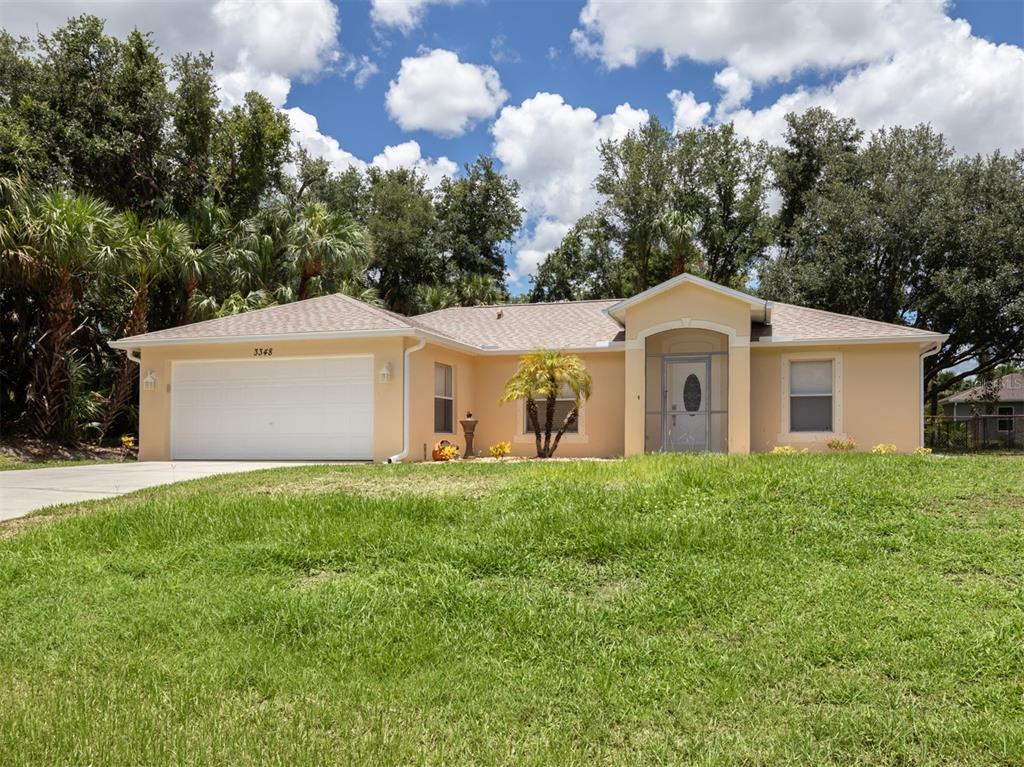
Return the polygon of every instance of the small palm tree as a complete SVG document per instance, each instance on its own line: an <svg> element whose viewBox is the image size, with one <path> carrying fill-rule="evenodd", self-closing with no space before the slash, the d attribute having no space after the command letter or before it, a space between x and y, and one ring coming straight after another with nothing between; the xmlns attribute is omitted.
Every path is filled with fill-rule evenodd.
<svg viewBox="0 0 1024 767"><path fill-rule="evenodd" d="M580 406L591 394L592 380L579 357L556 351L540 350L521 357L516 373L507 381L501 402L525 400L528 418L535 435L536 452L539 459L553 456L565 431L578 421ZM558 428L553 441L552 434L557 400L565 391L571 391L574 398L573 406ZM546 400L544 423L542 431L538 409L538 400Z"/></svg>

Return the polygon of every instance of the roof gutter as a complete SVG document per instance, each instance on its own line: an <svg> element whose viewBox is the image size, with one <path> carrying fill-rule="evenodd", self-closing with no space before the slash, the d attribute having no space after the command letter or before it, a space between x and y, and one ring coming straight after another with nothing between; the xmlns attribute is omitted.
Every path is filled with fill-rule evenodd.
<svg viewBox="0 0 1024 767"><path fill-rule="evenodd" d="M426 337L421 335L417 344L405 349L403 361L403 446L401 452L391 456L387 459L386 463L391 464L400 462L408 456L410 445L410 412L411 378L409 371L410 355L420 350L428 343Z"/></svg>

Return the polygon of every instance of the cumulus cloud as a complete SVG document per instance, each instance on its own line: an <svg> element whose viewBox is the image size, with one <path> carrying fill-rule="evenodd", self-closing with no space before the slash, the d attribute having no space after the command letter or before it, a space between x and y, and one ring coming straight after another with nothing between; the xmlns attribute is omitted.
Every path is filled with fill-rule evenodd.
<svg viewBox="0 0 1024 767"><path fill-rule="evenodd" d="M423 129L450 137L464 134L477 120L492 117L509 96L502 87L498 73L493 67L461 62L454 52L438 49L403 59L397 78L391 82L386 97L388 114L405 130Z"/></svg>
<svg viewBox="0 0 1024 767"><path fill-rule="evenodd" d="M997 45L973 35L967 22L948 18L944 0L901 3L882 1L811 3L796 0L758 5L755 14L747 3L660 2L637 5L604 0L588 0L572 38L578 53L600 59L609 68L633 66L645 55L660 54L667 67L683 57L706 63L725 63L714 79L722 94L714 112L717 120L734 120L741 133L775 142L782 136L785 113L820 105L857 120L865 128L929 122L963 152L1011 151L1024 145L1024 50L1014 45ZM756 86L789 81L797 74L809 71L839 74L823 86L794 88L767 107L755 110L743 108Z"/></svg>
<svg viewBox="0 0 1024 767"><path fill-rule="evenodd" d="M422 157L421 148L418 142L411 140L397 145L386 146L383 151L374 157L372 165L383 170L391 170L401 168L414 170L426 176L428 187L435 187L446 176L454 176L458 169L458 164L444 156L432 160Z"/></svg>
<svg viewBox="0 0 1024 767"><path fill-rule="evenodd" d="M308 152L311 156L327 160L335 172L342 172L351 167L364 169L367 164L353 154L343 149L336 139L320 131L317 117L296 107L283 110L289 118L294 141Z"/></svg>
<svg viewBox="0 0 1024 767"><path fill-rule="evenodd" d="M673 127L674 131L679 132L698 127L703 124L711 110L710 102L698 102L692 92L682 92L676 89L669 92L668 97L673 107L674 122Z"/></svg>
<svg viewBox="0 0 1024 767"><path fill-rule="evenodd" d="M422 21L428 6L445 4L450 5L458 4L462 0L372 0L371 7L371 17L374 23L380 26L396 28L407 34L417 27Z"/></svg>
<svg viewBox="0 0 1024 767"><path fill-rule="evenodd" d="M139 25L150 31L166 57L188 51L213 51L222 100L229 106L239 102L247 89L258 90L279 107L284 105L293 79L313 76L339 59L338 40L339 22L337 8L328 0L183 0L173 3L151 2L147 0L87 0L35 2L9 1L4 3L3 27L12 34L34 36L37 32L48 33L65 23L68 18L85 13L93 13L105 19L108 33L123 36Z"/></svg>
<svg viewBox="0 0 1024 767"><path fill-rule="evenodd" d="M570 106L560 95L542 92L516 106L505 106L492 128L495 156L501 161L504 171L521 184L521 203L527 208L533 235L518 248L512 273L520 277L533 272L540 257L557 245L560 238L578 218L594 209L599 198L592 185L600 166L598 147L602 140L619 138L649 120L648 111L634 108L627 103L618 106L614 112L599 117L592 109Z"/></svg>

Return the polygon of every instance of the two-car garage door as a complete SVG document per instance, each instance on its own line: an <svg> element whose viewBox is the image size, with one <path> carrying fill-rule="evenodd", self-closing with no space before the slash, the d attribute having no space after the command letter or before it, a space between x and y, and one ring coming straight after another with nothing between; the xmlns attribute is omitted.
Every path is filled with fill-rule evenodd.
<svg viewBox="0 0 1024 767"><path fill-rule="evenodd" d="M180 362L173 363L171 389L171 457L175 459L369 460L373 457L373 357L368 356Z"/></svg>

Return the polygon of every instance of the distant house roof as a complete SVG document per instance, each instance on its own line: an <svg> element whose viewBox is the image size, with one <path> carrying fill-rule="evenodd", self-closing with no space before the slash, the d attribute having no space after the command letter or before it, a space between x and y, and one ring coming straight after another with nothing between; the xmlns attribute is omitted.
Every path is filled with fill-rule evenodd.
<svg viewBox="0 0 1024 767"><path fill-rule="evenodd" d="M979 385L967 390L962 391L941 399L941 403L946 404L983 401L1016 402L1024 401L1024 374L1018 373L1012 373L1001 377L988 392L985 385Z"/></svg>
<svg viewBox="0 0 1024 767"><path fill-rule="evenodd" d="M621 313L628 301L602 300L465 307L452 307L408 318L341 294L334 294L119 339L110 345L123 349L172 344L209 343L268 339L291 340L324 338L425 335L439 342L482 353L515 353L541 348L581 350L612 348L625 339ZM729 288L715 287L728 296L745 296L752 309L752 343L758 346L827 343L855 343L903 341L940 341L944 336L921 330L787 304L765 302ZM707 281L691 278L693 284L704 285Z"/></svg>

